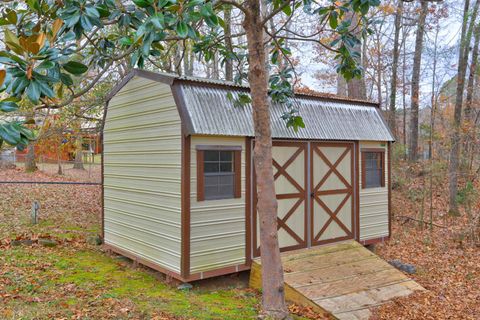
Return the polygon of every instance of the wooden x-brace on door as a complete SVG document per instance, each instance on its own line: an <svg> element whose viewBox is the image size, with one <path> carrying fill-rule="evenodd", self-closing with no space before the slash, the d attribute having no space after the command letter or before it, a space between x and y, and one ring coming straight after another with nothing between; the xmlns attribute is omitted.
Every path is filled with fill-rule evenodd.
<svg viewBox="0 0 480 320"><path fill-rule="evenodd" d="M354 221L353 182L354 168L354 145L351 143L324 143L311 143L311 184L312 188L311 197L311 225L312 245L316 245L354 238Z"/></svg>
<svg viewBox="0 0 480 320"><path fill-rule="evenodd" d="M308 161L307 152L307 144L302 142L274 141L272 150L274 178L278 204L278 212L277 225L280 249L283 251L297 249L306 247L307 243L307 215L308 211L306 200L308 194L307 185L307 174L306 169ZM256 229L254 232L254 256L260 255L259 230L260 221L255 209L254 222ZM256 188L254 188L255 202L256 205Z"/></svg>

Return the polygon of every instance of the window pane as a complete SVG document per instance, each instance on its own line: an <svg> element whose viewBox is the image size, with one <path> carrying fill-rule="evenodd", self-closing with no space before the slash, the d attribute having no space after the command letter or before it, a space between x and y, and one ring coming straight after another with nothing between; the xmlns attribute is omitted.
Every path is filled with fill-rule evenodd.
<svg viewBox="0 0 480 320"><path fill-rule="evenodd" d="M221 198L233 198L234 194L233 190L234 190L233 184L229 185L223 185L219 186L218 192L218 196Z"/></svg>
<svg viewBox="0 0 480 320"><path fill-rule="evenodd" d="M225 199L234 197L234 187L235 183L234 172L235 168L233 167L234 153L233 151L212 151L208 150L204 152L204 195L206 200L211 199Z"/></svg>
<svg viewBox="0 0 480 320"><path fill-rule="evenodd" d="M204 165L204 172L207 173L218 173L219 171L219 163L215 162L205 162Z"/></svg>
<svg viewBox="0 0 480 320"><path fill-rule="evenodd" d="M231 175L224 175L218 176L218 184L222 186L229 186L229 185L233 186L234 181L234 177L233 174Z"/></svg>
<svg viewBox="0 0 480 320"><path fill-rule="evenodd" d="M366 179L366 183L367 187L380 187L381 185L381 172L378 170L370 170L368 171L367 172Z"/></svg>
<svg viewBox="0 0 480 320"><path fill-rule="evenodd" d="M220 152L218 151L204 151L204 160L207 161L219 161L219 156Z"/></svg>
<svg viewBox="0 0 480 320"><path fill-rule="evenodd" d="M220 161L232 161L233 157L233 152L231 151L221 151L220 154Z"/></svg>
<svg viewBox="0 0 480 320"><path fill-rule="evenodd" d="M217 198L217 193L218 187L216 186L205 186L204 189L204 195L205 199L213 199Z"/></svg>
<svg viewBox="0 0 480 320"><path fill-rule="evenodd" d="M218 186L219 182L219 176L217 175L205 175L204 178L204 185L207 186Z"/></svg>
<svg viewBox="0 0 480 320"><path fill-rule="evenodd" d="M369 188L382 187L382 174L383 170L382 155L380 152L365 152L365 186L363 187Z"/></svg>
<svg viewBox="0 0 480 320"><path fill-rule="evenodd" d="M230 172L234 171L232 169L232 163L230 162L224 162L220 163L220 172Z"/></svg>

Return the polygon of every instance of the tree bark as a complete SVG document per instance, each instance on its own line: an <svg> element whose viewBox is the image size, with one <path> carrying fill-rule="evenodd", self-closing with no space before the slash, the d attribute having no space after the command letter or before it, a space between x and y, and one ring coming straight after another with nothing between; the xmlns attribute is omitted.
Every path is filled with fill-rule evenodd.
<svg viewBox="0 0 480 320"><path fill-rule="evenodd" d="M38 168L36 164L35 157L35 147L33 143L30 143L28 146L27 155L26 153L25 162L25 168L26 172L35 172Z"/></svg>
<svg viewBox="0 0 480 320"><path fill-rule="evenodd" d="M226 6L224 10L225 32L225 43L226 47L229 52L233 52L233 48L231 35L231 8L230 6ZM232 60L228 59L225 62L225 79L228 81L233 81L233 64Z"/></svg>
<svg viewBox="0 0 480 320"><path fill-rule="evenodd" d="M284 319L288 317L288 311L286 307L285 299L283 269L280 254L277 229L277 205L272 162L272 144L270 124L270 110L268 96L268 73L265 63L264 36L263 31L260 0L247 0L245 4L245 17L243 25L246 32L249 57L249 82L252 101L255 136L254 161L256 175L258 200L257 207L260 223L260 234L263 296L262 305L262 313L266 316L275 319Z"/></svg>
<svg viewBox="0 0 480 320"><path fill-rule="evenodd" d="M76 151L75 155L74 164L73 168L76 169L84 170L83 157L82 143L82 139L81 136L79 136L77 137L76 146Z"/></svg>
<svg viewBox="0 0 480 320"><path fill-rule="evenodd" d="M344 77L340 74L338 74L337 77L337 95L345 97L347 97L347 83Z"/></svg>
<svg viewBox="0 0 480 320"><path fill-rule="evenodd" d="M472 58L470 66L470 70L467 85L467 90L465 106L465 120L472 122L472 111L473 93L475 80L477 72L478 64L478 58L480 42L480 23L478 23L475 28L474 35L474 44L472 52Z"/></svg>
<svg viewBox="0 0 480 320"><path fill-rule="evenodd" d="M403 50L402 65L402 97L403 119L403 137L404 157L405 162L407 159L407 124L406 126L407 121L406 102L406 43L407 33L405 29L404 29L402 33Z"/></svg>
<svg viewBox="0 0 480 320"><path fill-rule="evenodd" d="M389 108L390 110L388 119L390 128L395 136L397 135L396 124L396 103L397 87L398 65L400 50L400 43L399 43L401 24L401 19L403 12L403 0L398 0L397 7L395 15L394 28L395 28L394 35L393 59L392 64L392 71L390 91L390 104Z"/></svg>
<svg viewBox="0 0 480 320"><path fill-rule="evenodd" d="M477 77L478 59L478 52L480 44L480 22L475 26L474 37L474 43L472 51L472 56L469 73L467 85L465 107L465 112L464 119L468 125L467 127L468 129L465 139L463 151L465 158L473 159L475 150L475 143L473 143L476 135L476 128L473 109L473 101L474 89L475 81ZM470 160L468 165L470 170L474 162Z"/></svg>
<svg viewBox="0 0 480 320"><path fill-rule="evenodd" d="M365 80L363 76L360 78L355 78L347 82L348 92L348 97L356 99L366 99L366 89ZM357 27L358 21L358 17L356 13L350 10L348 14L351 19L351 28L362 28L359 26ZM354 46L352 51L358 53L360 57L355 58L357 64L361 66L362 47L361 43ZM359 34L361 30L355 30L355 33Z"/></svg>
<svg viewBox="0 0 480 320"><path fill-rule="evenodd" d="M410 129L409 158L412 161L416 161L418 157L418 145L419 125L418 121L419 105L420 77L422 55L425 23L426 17L428 10L428 2L425 0L421 0L421 9L418 21L416 35L414 56L411 85L411 106Z"/></svg>
<svg viewBox="0 0 480 320"><path fill-rule="evenodd" d="M436 80L437 58L437 48L438 42L439 26L437 25L436 33L435 34L433 60L432 78L431 95L431 108L430 123L429 146L429 159L432 160L433 158L433 146L434 128L435 122L436 100L435 90L436 86ZM434 170L431 167L430 170Z"/></svg>
<svg viewBox="0 0 480 320"><path fill-rule="evenodd" d="M459 52L459 56L457 76L457 84L455 102L453 130L451 140L451 147L449 167L449 211L454 214L458 213L458 208L456 199L458 188L458 172L460 160L460 132L462 116L463 96L465 84L465 79L470 42L480 2L480 0L475 1L474 7L470 20L469 18L469 1L466 0L465 3ZM469 19L470 21L470 25L467 32L467 26Z"/></svg>

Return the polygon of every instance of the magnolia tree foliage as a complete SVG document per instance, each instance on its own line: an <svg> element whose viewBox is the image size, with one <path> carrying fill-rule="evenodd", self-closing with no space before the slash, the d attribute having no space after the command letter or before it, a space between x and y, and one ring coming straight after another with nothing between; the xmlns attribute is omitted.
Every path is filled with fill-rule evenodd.
<svg viewBox="0 0 480 320"><path fill-rule="evenodd" d="M248 58L243 49L235 45L229 52L226 45L222 13L226 6L242 12L242 1L220 0L139 0L125 1L103 0L44 0L6 1L0 11L0 25L3 29L3 47L0 52L0 120L0 141L23 149L35 136L22 122L10 121L7 113L16 111L21 100L27 100L36 108L55 109L62 108L89 91L118 61L128 59L131 66L144 67L145 63L165 53L168 44L189 39L194 45L194 51L208 61L217 53L223 60L240 61ZM380 4L378 0L312 1L273 0L267 3L267 20L287 21L298 12L314 17L319 20L323 33L331 33L332 42L320 44L336 53L337 69L347 80L361 76L362 68L356 64L359 53L353 50L362 37L370 33L365 15L371 7ZM304 126L300 113L288 102L293 95L292 80L294 76L294 66L288 63L291 52L284 40L318 41L314 35L290 34L286 22L275 30L266 30L271 66L269 87L271 101L284 103L289 107L283 115L286 125L296 129ZM250 103L249 95L229 96L237 106ZM354 26L348 13L353 11L361 17L358 24ZM248 75L241 73L236 77L237 82L245 79ZM86 82L81 81L88 75L94 79Z"/></svg>

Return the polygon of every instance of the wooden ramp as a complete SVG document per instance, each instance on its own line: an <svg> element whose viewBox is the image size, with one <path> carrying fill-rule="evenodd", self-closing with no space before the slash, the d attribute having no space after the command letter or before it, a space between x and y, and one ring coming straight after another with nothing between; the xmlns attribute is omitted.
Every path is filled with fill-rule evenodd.
<svg viewBox="0 0 480 320"><path fill-rule="evenodd" d="M339 319L368 319L371 314L369 308L380 305L395 297L406 296L417 290L426 290L422 287L379 257L355 241L348 241L319 247L282 253L282 258L285 275L286 299L297 304L311 307L319 312L327 311ZM252 264L250 279L250 286L257 289L261 287L261 272L260 259L255 259Z"/></svg>

